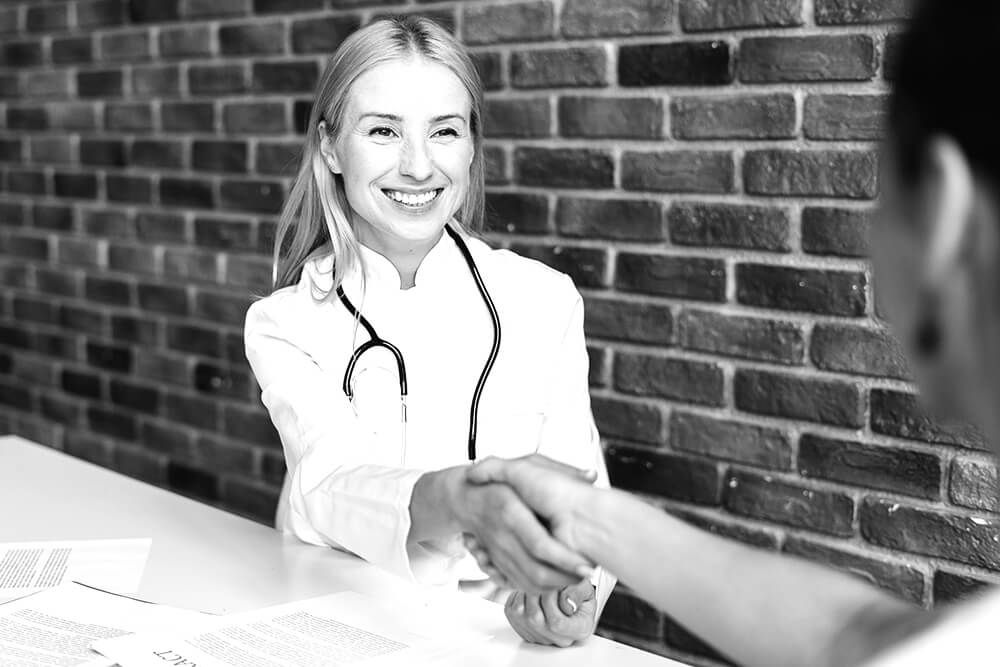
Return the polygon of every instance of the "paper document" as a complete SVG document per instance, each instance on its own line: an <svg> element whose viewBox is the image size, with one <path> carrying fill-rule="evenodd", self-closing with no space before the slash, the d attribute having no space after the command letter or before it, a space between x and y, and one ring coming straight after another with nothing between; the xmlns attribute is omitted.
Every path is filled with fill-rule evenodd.
<svg viewBox="0 0 1000 667"><path fill-rule="evenodd" d="M146 603L73 583L69 583L0 605L0 665L7 667L77 666L102 667L115 664L89 648L95 640L122 636L135 632L166 629L183 632L202 627L219 617Z"/></svg>
<svg viewBox="0 0 1000 667"><path fill-rule="evenodd" d="M78 581L98 588L123 594L131 594L137 591L151 547L151 539L124 539L51 542L0 543L0 603L70 581Z"/></svg>
<svg viewBox="0 0 1000 667"><path fill-rule="evenodd" d="M185 636L174 633L141 634L96 642L93 648L123 667L172 666L183 667L339 667L347 665L381 666L418 664L489 637L463 629L460 620L444 617L416 604L409 605L373 598L350 591L224 617L212 628Z"/></svg>

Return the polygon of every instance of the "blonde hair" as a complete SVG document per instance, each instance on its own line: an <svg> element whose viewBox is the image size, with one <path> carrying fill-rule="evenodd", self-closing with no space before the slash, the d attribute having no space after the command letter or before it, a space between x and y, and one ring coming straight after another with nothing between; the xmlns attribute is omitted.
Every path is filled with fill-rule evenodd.
<svg viewBox="0 0 1000 667"><path fill-rule="evenodd" d="M272 282L275 290L297 283L304 265L312 258L331 254L333 258L333 279L331 291L321 295L325 299L339 286L348 270L360 261L359 245L351 223L342 175L331 173L320 151L319 122L325 121L329 135L337 137L343 126L348 96L356 79L376 66L387 62L419 56L447 67L458 77L469 93L472 101L470 122L474 148L468 191L456 219L467 231L481 229L484 217L485 197L485 164L482 148L483 137L482 120L483 94L478 71L461 43L441 26L424 17L403 17L376 21L350 35L330 58L319 82L307 126L302 158L295 182L281 212L274 245Z"/></svg>

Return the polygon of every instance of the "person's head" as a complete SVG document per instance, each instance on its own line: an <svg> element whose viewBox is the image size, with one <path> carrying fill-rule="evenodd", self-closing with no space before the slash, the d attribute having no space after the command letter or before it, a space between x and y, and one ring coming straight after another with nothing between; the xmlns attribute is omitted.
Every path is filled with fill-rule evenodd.
<svg viewBox="0 0 1000 667"><path fill-rule="evenodd" d="M881 214L873 229L874 283L881 313L885 315L908 351L921 392L936 413L977 421L991 437L1000 437L1000 419L995 414L1000 405L1000 221L1000 107L989 73L1000 31L1000 3L977 0L926 0L917 3L896 55L893 90L887 117L887 137L883 157Z"/></svg>
<svg viewBox="0 0 1000 667"><path fill-rule="evenodd" d="M307 127L302 161L295 184L281 214L275 245L275 289L296 283L306 261L319 254L332 254L334 261L333 286L338 286L347 270L359 261L358 241L378 249L383 247L427 249L439 238L446 223L453 220L471 230L480 228L484 214L485 165L482 149L482 86L477 70L461 44L443 28L424 17L378 20L350 35L330 58L318 86Z"/></svg>

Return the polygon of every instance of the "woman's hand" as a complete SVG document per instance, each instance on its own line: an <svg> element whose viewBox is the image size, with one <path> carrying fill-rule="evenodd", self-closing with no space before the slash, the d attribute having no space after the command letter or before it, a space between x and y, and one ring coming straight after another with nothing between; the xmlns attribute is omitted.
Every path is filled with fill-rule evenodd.
<svg viewBox="0 0 1000 667"><path fill-rule="evenodd" d="M561 590L534 595L518 591L511 594L505 606L505 614L511 626L524 640L539 644L556 646L565 648L588 637L593 633L596 622L596 589L590 581L585 580Z"/></svg>

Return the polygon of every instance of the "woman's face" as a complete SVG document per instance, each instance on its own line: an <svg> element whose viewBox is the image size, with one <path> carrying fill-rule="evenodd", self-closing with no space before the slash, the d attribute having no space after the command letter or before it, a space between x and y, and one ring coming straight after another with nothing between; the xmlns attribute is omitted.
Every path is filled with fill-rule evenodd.
<svg viewBox="0 0 1000 667"><path fill-rule="evenodd" d="M471 97L457 76L447 67L418 57L381 64L362 75L353 84L340 134L324 153L333 158L333 169L342 175L356 230L362 242L377 250L415 248L436 242L446 224L460 208L468 191L474 146L470 121Z"/></svg>

